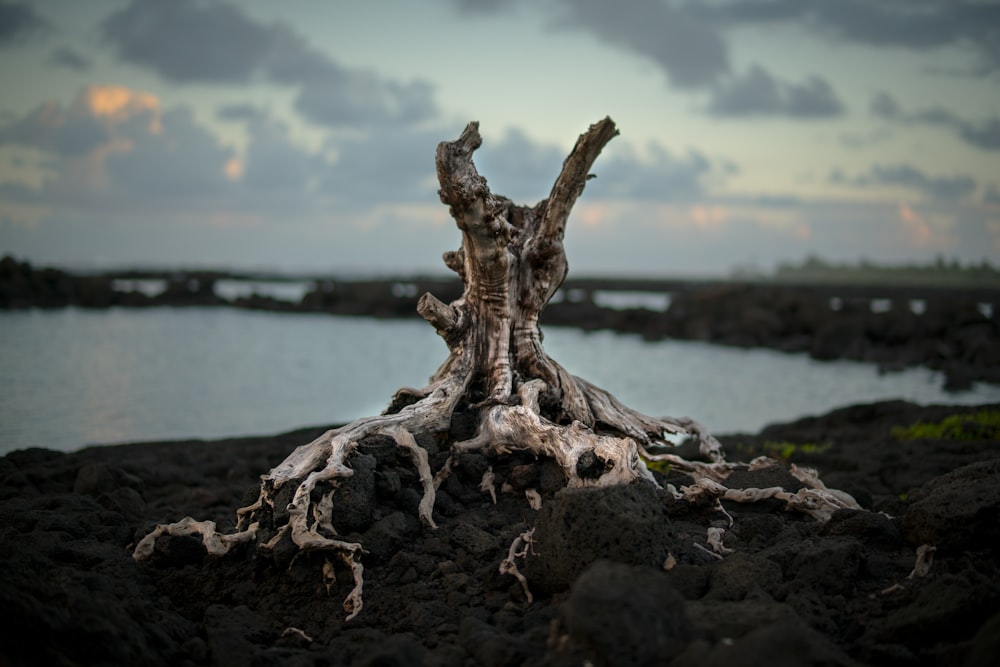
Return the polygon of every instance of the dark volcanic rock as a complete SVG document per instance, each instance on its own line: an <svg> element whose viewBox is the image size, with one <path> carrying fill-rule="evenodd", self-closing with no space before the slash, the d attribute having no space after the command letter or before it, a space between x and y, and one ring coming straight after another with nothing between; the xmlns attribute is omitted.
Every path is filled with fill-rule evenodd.
<svg viewBox="0 0 1000 667"><path fill-rule="evenodd" d="M665 574L652 568L600 560L590 565L574 583L567 599L560 609L560 615L570 638L578 644L586 647L598 665L634 665L638 667L664 664L681 652L693 637L693 628L684 611L684 599L673 587Z"/></svg>
<svg viewBox="0 0 1000 667"><path fill-rule="evenodd" d="M913 494L911 504L903 519L904 534L913 545L930 544L943 551L957 552L967 549L1000 549L1000 458L974 463L932 480Z"/></svg>
<svg viewBox="0 0 1000 667"><path fill-rule="evenodd" d="M606 489L585 487L563 489L544 505L535 523L534 554L527 559L525 574L534 589L550 592L558 592L566 589L587 566L601 558L621 563L660 567L672 545L672 531L658 493L652 486L643 482Z"/></svg>

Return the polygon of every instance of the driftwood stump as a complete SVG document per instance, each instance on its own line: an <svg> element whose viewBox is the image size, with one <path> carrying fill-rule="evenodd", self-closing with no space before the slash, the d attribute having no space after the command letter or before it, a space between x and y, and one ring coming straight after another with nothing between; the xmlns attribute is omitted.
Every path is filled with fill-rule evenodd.
<svg viewBox="0 0 1000 667"><path fill-rule="evenodd" d="M619 132L607 117L582 134L568 156L548 198L529 208L492 193L472 161L473 152L482 144L477 122L470 123L456 141L440 143L435 157L441 195L462 234L462 248L444 255L445 264L463 279L464 293L448 305L428 293L421 298L417 309L444 339L451 353L423 389L400 388L384 414L359 419L295 449L283 462L263 476L258 501L238 511L237 533L220 535L213 523L189 519L159 527L135 546L135 559L148 558L159 535L200 535L210 554L223 555L235 544L254 541L264 550L289 537L300 551L324 550L339 557L353 571L355 586L344 604L350 619L362 609L362 544L340 540L332 524L337 481L352 474L347 460L362 439L375 435L389 436L411 456L424 489L419 518L431 529L436 489L450 473L460 453L478 449L493 457L520 449L558 461L570 486L608 486L642 479L656 483L642 460L669 460L676 468L689 473L695 482L674 495L690 498L701 495L738 500L746 491L727 490L722 482L730 470L746 465L724 463L720 444L691 419L652 418L625 407L609 393L573 375L545 354L538 319L543 309L565 280L568 264L562 244L570 211L591 176L588 172L602 149ZM451 444L450 455L442 469L431 471L426 452L414 436L447 433L456 411L479 420L475 436ZM854 502L821 488L817 479L806 494L788 494L779 489L763 490L821 518L834 509ZM689 462L673 454L650 454L650 446L668 446L694 437L709 463ZM514 558L524 556L531 534L523 535L500 568L520 578ZM278 492L290 486L295 489L286 508L276 512ZM328 561L323 573L332 575L333 567ZM487 478L483 490L494 493Z"/></svg>

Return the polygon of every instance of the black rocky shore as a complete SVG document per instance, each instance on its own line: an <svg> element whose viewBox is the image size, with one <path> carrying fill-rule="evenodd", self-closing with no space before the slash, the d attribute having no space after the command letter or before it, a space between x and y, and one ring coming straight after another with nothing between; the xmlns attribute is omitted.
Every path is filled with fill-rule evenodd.
<svg viewBox="0 0 1000 667"><path fill-rule="evenodd" d="M551 301L542 315L542 326L563 326L637 334L651 341L667 339L694 340L746 348L759 347L809 355L818 360L846 359L873 363L886 373L919 365L943 372L945 389L959 391L970 388L974 382L1000 383L1000 290L995 287L776 283L764 281L714 281L569 278L563 286L561 299ZM0 260L0 310L78 306L83 308L224 306L281 312L311 312L391 318L417 318L417 299L427 291L447 303L460 296L463 284L457 279L426 277L399 279L310 279L313 287L296 303L257 293L228 300L218 294L216 284L225 279L246 280L254 276L206 270L166 271L125 271L97 274L76 274L53 268L38 268L9 256ZM663 312L641 307L615 308L599 305L595 297L601 291L670 295L670 306ZM155 296L125 287L141 279L161 280L165 288Z"/></svg>
<svg viewBox="0 0 1000 667"><path fill-rule="evenodd" d="M356 473L337 491L337 531L366 545L364 609L350 622L340 605L351 586L350 572L342 568L328 591L322 579L323 554L265 554L248 545L222 558L209 557L196 538L162 538L151 560L135 562L130 548L157 524L190 516L232 529L237 508L256 499L258 477L324 429L314 428L268 437L91 447L70 454L31 448L0 457L0 665L277 665L696 666L789 665L995 665L1000 651L1000 405L923 407L897 401L852 407L721 439L731 460L747 460L762 453L818 469L827 485L852 493L864 509L839 511L824 525L773 502L723 503L734 524L714 507L688 504L646 482L602 490L566 489L554 462L515 455L496 461L468 453L437 495L435 531L421 527L416 513L421 487L409 459L380 438L365 439L351 460ZM534 550L521 565L534 599L498 568L514 538L534 527ZM728 479L729 487L799 486L782 468ZM449 434L421 440L434 469L443 464L446 443L469 427L458 415ZM494 503L478 487L489 464L508 489ZM713 555L705 544L708 527L724 527L726 556ZM914 573L919 546L935 547L928 571ZM659 468L659 484L684 485L684 476ZM523 493L529 487L541 491L542 509L532 510Z"/></svg>

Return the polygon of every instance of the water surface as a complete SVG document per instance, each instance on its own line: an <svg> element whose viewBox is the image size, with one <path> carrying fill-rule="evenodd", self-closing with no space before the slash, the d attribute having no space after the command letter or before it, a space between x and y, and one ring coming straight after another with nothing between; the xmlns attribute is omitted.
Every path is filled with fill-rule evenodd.
<svg viewBox="0 0 1000 667"><path fill-rule="evenodd" d="M88 444L274 433L303 426L337 423L381 412L399 386L422 386L448 354L443 341L422 321L336 317L320 314L280 314L219 307L0 312L0 374L5 384L0 396L0 453L33 446L72 450ZM655 415L693 416L714 432L755 431L767 423L820 413L843 405L897 397L918 402L980 403L1000 401L1000 387L978 384L974 390L952 395L941 390L941 376L923 368L880 376L871 365L849 362L828 363L768 350L743 350L682 341L644 342L637 336L547 327L544 346L550 355L573 373L607 389L633 408Z"/></svg>

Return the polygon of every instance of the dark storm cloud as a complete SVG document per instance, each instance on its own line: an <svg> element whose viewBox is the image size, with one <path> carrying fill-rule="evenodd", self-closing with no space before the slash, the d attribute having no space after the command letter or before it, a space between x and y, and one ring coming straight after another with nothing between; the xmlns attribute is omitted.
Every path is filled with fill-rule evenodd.
<svg viewBox="0 0 1000 667"><path fill-rule="evenodd" d="M993 117L978 123L964 119L951 111L940 107L927 108L914 111L905 111L892 96L885 92L879 92L874 96L870 105L870 110L873 115L884 119L907 124L919 124L944 127L953 130L965 142L975 147L985 150L1000 150L1000 117Z"/></svg>
<svg viewBox="0 0 1000 667"><path fill-rule="evenodd" d="M107 127L77 104L67 108L55 102L47 102L37 107L23 117L0 127L0 145L9 144L34 148L65 156L83 155L110 139Z"/></svg>
<svg viewBox="0 0 1000 667"><path fill-rule="evenodd" d="M56 65L80 72L86 71L90 69L91 63L90 59L76 51L68 47L59 47L52 52L50 56L50 62Z"/></svg>
<svg viewBox="0 0 1000 667"><path fill-rule="evenodd" d="M967 197L977 190L977 181L971 176L958 174L951 176L930 176L911 165L897 164L895 165L873 165L866 174L853 177L848 176L838 169L831 172L829 180L834 183L862 188L877 185L899 186L920 192L934 199L945 200L955 200Z"/></svg>
<svg viewBox="0 0 1000 667"><path fill-rule="evenodd" d="M254 21L235 5L203 0L133 0L129 5L108 17L103 25L104 39L112 45L121 60L148 68L171 81L210 83L246 83L259 79L299 88L294 106L303 116L320 125L368 125L389 122L411 122L428 118L438 114L430 85L424 82L400 83L385 79L371 71L345 68L313 48L294 30L283 24L264 24Z"/></svg>
<svg viewBox="0 0 1000 667"><path fill-rule="evenodd" d="M753 65L745 75L738 75L715 87L709 100L707 110L711 115L733 117L756 116L781 116L806 119L840 116L845 109L833 89L825 79L815 76L801 83L787 83L778 80L759 65Z"/></svg>
<svg viewBox="0 0 1000 667"><path fill-rule="evenodd" d="M776 22L796 22L839 40L879 47L897 47L923 51L930 48L952 46L970 47L980 60L980 73L1000 70L1000 4L957 0L948 2L901 0L740 0L720 5L690 4L691 10L704 18L724 24L760 24Z"/></svg>
<svg viewBox="0 0 1000 667"><path fill-rule="evenodd" d="M29 36L42 31L48 27L48 22L43 18L29 5L23 2L0 2L0 47L20 42Z"/></svg>

